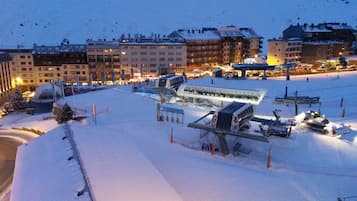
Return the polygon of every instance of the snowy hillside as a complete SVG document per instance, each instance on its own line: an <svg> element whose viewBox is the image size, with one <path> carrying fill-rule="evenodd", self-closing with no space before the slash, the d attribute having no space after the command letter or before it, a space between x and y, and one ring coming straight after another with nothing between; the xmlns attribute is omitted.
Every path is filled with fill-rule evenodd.
<svg viewBox="0 0 357 201"><path fill-rule="evenodd" d="M86 1L72 0L2 0L0 10L0 46L5 48L19 45L30 46L34 43L45 44L57 44L64 38L68 38L72 42L83 42L88 38L104 38L111 39L123 33L138 33L149 34L154 33L167 34L176 29L186 27L218 26L231 25L252 27L266 39L279 36L284 28L293 23L346 22L353 26L357 26L357 16L355 11L357 7L357 1L337 0L298 0L292 1L280 0L264 1L260 0L244 1L228 0L224 1L210 0L184 0L172 2L162 0L140 1L124 1L108 0L98 1L90 0Z"/></svg>

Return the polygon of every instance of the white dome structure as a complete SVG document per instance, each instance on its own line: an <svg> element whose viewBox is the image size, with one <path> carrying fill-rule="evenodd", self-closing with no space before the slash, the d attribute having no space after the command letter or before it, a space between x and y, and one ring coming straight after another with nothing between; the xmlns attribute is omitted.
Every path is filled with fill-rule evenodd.
<svg viewBox="0 0 357 201"><path fill-rule="evenodd" d="M34 102L52 102L54 98L53 97L54 93L57 99L63 95L62 91L60 87L54 84L43 84L36 88L35 94L32 100Z"/></svg>

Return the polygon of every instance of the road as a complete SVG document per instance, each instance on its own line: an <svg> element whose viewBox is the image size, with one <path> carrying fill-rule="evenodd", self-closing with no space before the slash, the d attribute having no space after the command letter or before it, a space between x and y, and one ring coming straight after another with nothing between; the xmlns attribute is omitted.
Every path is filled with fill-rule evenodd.
<svg viewBox="0 0 357 201"><path fill-rule="evenodd" d="M0 195L4 192L11 183L12 182L16 156L17 147L22 144L22 143L14 139L9 138L1 136L0 137Z"/></svg>
<svg viewBox="0 0 357 201"><path fill-rule="evenodd" d="M9 187L13 180L13 176L14 172L17 147L24 143L32 140L37 137L37 135L25 132L8 129L0 129L0 199L5 200L10 200L9 193Z"/></svg>

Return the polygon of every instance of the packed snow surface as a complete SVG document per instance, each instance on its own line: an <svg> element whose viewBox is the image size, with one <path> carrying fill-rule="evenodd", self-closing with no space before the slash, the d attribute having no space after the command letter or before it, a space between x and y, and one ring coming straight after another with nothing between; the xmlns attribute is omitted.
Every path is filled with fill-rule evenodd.
<svg viewBox="0 0 357 201"><path fill-rule="evenodd" d="M229 155L225 156L219 154L212 156L209 152L200 150L200 131L186 127L187 123L194 121L212 109L190 104L166 104L184 110L184 124L156 121L156 100L133 93L130 86L115 87L105 90L67 97L61 101L82 109L80 114L89 116L85 121L69 123L95 199L108 201L127 200L200 200L211 201L222 200L226 201L245 200L264 201L268 200L281 201L319 200L336 201L338 197L357 196L357 174L357 105L356 101L357 97L356 72L348 73L323 74L309 77L308 82L306 76L294 77L289 81L277 78L268 80L229 80L214 78L213 86L243 89L263 89L267 91L266 97L256 109L257 114L264 116L272 115L271 110L280 109L283 118L293 118L295 112L294 106L276 105L271 103L276 96L283 96L287 85L289 95L293 95L297 89L299 95L320 96L321 105L305 106L298 107L300 111L311 110L320 111L332 122L342 122L350 126L354 131L339 138L316 133L299 126L293 128L292 134L289 138L269 137L269 143L259 142L229 137L229 142L240 142L245 150L238 156ZM82 187L83 181L76 162L66 160L72 153L68 142L62 139L65 130L60 126L41 137L22 146L18 152L12 196L12 201L29 200L73 200L76 196L75 192ZM189 81L189 84L212 86L210 77ZM341 117L340 100L343 96L346 113L345 118ZM92 103L96 105L97 117L95 121L91 116ZM267 154L271 147L271 168L267 169ZM171 127L173 131L174 143L170 144ZM29 122L27 126L37 125L40 123ZM212 135L209 140L216 141Z"/></svg>

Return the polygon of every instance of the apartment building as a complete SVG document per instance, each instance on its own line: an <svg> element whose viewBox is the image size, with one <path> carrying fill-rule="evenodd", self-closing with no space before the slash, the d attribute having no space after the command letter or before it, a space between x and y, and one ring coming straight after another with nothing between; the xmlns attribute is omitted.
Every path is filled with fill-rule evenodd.
<svg viewBox="0 0 357 201"><path fill-rule="evenodd" d="M98 81L104 83L108 81L112 81L113 82L121 79L120 64L120 54L121 54L119 46L119 41L117 40L108 41L104 40L87 40L87 58L89 67L90 79L94 81Z"/></svg>
<svg viewBox="0 0 357 201"><path fill-rule="evenodd" d="M283 37L280 39L273 39L269 40L268 59L268 63L274 65L282 64L286 59L288 63L294 61L311 64L319 65L320 61L330 59L336 57L347 56L353 54L354 50L353 48L356 41L355 30L350 26L345 23L321 23L317 24L303 24L291 25L283 31Z"/></svg>
<svg viewBox="0 0 357 201"><path fill-rule="evenodd" d="M283 31L283 38L299 38L303 41L302 48L302 62L308 62L312 64L317 64L319 60L323 60L328 59L335 57L346 56L353 54L353 45L356 40L356 38L354 34L355 30L349 25L345 23L320 23L318 24L303 24L291 25ZM305 51L309 51L306 54ZM305 59L304 57L310 57Z"/></svg>
<svg viewBox="0 0 357 201"><path fill-rule="evenodd" d="M150 36L152 37L138 36L138 35L133 38L122 38L120 43L121 61L121 71L124 79L128 79L136 77L146 77L155 76L163 74L174 73L181 73L185 72L186 68L186 46L183 40L175 39L164 37L160 37L160 35Z"/></svg>
<svg viewBox="0 0 357 201"><path fill-rule="evenodd" d="M227 26L225 27L221 27L217 28L217 32L220 37L222 46L221 48L222 56L222 63L224 64L239 63L244 61L244 59L257 57L261 52L262 37L260 36L251 28L243 27Z"/></svg>
<svg viewBox="0 0 357 201"><path fill-rule="evenodd" d="M242 62L244 59L244 47L248 46L244 44L245 40L244 41L244 36L237 27L221 27L217 29L219 35L221 39L222 51L222 63L225 64L235 63Z"/></svg>
<svg viewBox="0 0 357 201"><path fill-rule="evenodd" d="M187 66L189 71L196 68L204 70L208 70L214 66L222 64L227 64L243 62L247 58L252 58L256 57L261 53L262 43L262 37L257 34L252 28L244 27L227 26L225 27L207 27L199 29L179 29L169 34L169 37L182 39L185 41L187 48Z"/></svg>
<svg viewBox="0 0 357 201"><path fill-rule="evenodd" d="M352 52L352 44L356 39L354 34L355 30L349 25L345 23L330 23L308 24L303 24L291 25L283 31L283 39L292 38L300 38L304 42L330 41L336 41L344 43L344 48L342 52L343 55L350 55Z"/></svg>
<svg viewBox="0 0 357 201"><path fill-rule="evenodd" d="M11 58L8 54L4 52L0 52L0 93L0 100L2 103L5 97L6 99L6 95L10 92L12 88L11 81L10 64Z"/></svg>
<svg viewBox="0 0 357 201"><path fill-rule="evenodd" d="M36 85L40 85L46 83L56 80L63 80L68 83L89 82L89 70L87 60L86 45L67 44L62 44L58 46L40 46L34 45L32 55L33 53L33 57L35 80Z"/></svg>
<svg viewBox="0 0 357 201"><path fill-rule="evenodd" d="M16 79L16 84L25 86L32 89L42 84L50 82L54 80L64 80L68 83L83 82L92 82L92 81L104 83L113 82L120 80L128 80L135 77L147 77L160 75L170 73L182 73L191 71L195 69L208 70L217 65L241 62L246 58L256 56L260 53L262 37L258 36L252 28L227 27L213 28L209 27L198 29L180 29L173 32L167 37L156 34L148 37L138 34L133 37L123 35L118 39L114 39L110 41L104 40L87 40L85 45L80 45L69 44L69 40L65 40L59 45L52 46L44 45L34 45L32 49L18 49L8 50L12 57L11 68L12 73Z"/></svg>
<svg viewBox="0 0 357 201"><path fill-rule="evenodd" d="M30 48L18 48L14 49L2 49L2 51L7 52L11 58L10 66L11 80L12 87L23 88L25 89L23 90L31 90L35 89L36 85L36 80L34 72L35 71L33 63L32 49Z"/></svg>
<svg viewBox="0 0 357 201"><path fill-rule="evenodd" d="M302 55L301 62L304 63L319 65L323 62L332 58L339 57L343 55L343 50L345 46L345 42L333 41L319 41L315 42L304 42L303 44L302 51Z"/></svg>
<svg viewBox="0 0 357 201"><path fill-rule="evenodd" d="M252 28L244 27L238 29L240 30L240 31L243 35L246 42L244 43L246 44L243 50L243 57L246 58L253 58L258 56L261 52L262 45L262 41L263 37L259 36Z"/></svg>
<svg viewBox="0 0 357 201"><path fill-rule="evenodd" d="M218 33L216 28L203 28L201 29L179 29L169 34L170 39L171 38L184 40L186 44L187 51L186 56L187 54L187 72L192 70L197 69L207 70L223 62L222 60L221 39Z"/></svg>
<svg viewBox="0 0 357 201"><path fill-rule="evenodd" d="M302 45L302 41L301 40L297 38L285 39L279 38L281 39L272 39L268 40L268 56L267 63L270 65L281 65L285 63L292 63L290 62L296 63L301 62Z"/></svg>

